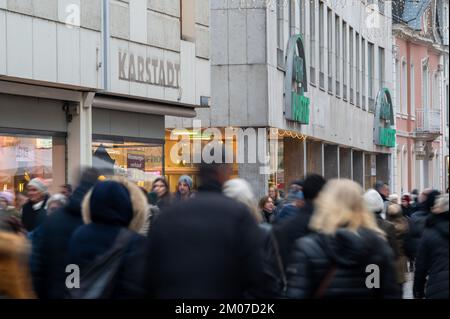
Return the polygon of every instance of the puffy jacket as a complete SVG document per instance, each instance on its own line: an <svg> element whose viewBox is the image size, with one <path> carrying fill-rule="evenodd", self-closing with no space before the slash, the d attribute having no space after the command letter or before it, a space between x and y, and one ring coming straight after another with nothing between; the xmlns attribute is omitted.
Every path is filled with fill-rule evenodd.
<svg viewBox="0 0 450 319"><path fill-rule="evenodd" d="M119 183L109 181L98 183L90 193L84 198L82 209L83 220L86 224L78 228L73 235L69 244L69 263L78 265L80 268L82 285L83 276L99 257L111 250L121 229L130 233L130 240L126 243L124 253L113 284L112 299L138 298L145 296L142 285L143 267L143 262L145 255L145 237L138 234L143 228L148 217L148 206L146 197L137 186L125 180L117 179Z"/></svg>
<svg viewBox="0 0 450 319"><path fill-rule="evenodd" d="M429 299L449 299L449 212L444 213L430 216L426 223L426 227L421 241L416 259L416 270L414 280L414 287L413 289L415 298L423 298L424 296ZM425 281L428 274L428 282Z"/></svg>
<svg viewBox="0 0 450 319"><path fill-rule="evenodd" d="M287 298L315 298L319 287L323 284L331 269L336 269L321 297L326 298L401 298L400 289L396 282L394 266L394 257L386 241L370 230L360 229L357 233L344 229L339 229L334 236L312 233L296 241L291 258L291 262L287 269L288 283ZM373 264L379 266L380 289L375 288L369 289L365 283L372 271L366 272L366 267Z"/></svg>

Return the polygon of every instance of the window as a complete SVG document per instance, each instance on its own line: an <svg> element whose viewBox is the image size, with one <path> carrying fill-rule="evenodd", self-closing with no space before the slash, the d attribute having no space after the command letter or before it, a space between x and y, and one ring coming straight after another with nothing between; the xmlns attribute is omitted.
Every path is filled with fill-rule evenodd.
<svg viewBox="0 0 450 319"><path fill-rule="evenodd" d="M362 38L361 47L361 56L362 64L361 68L362 72L362 84L361 88L362 96L362 107L364 111L366 108L366 82L367 84L366 77L366 42L364 38Z"/></svg>
<svg viewBox="0 0 450 319"><path fill-rule="evenodd" d="M335 61L336 73L336 88L335 88L337 97L338 96L340 96L340 62L341 64L340 55L340 27L339 16L335 15L335 43L336 57Z"/></svg>
<svg viewBox="0 0 450 319"><path fill-rule="evenodd" d="M55 191L60 192L59 187L66 183L65 178L65 161L66 163L65 137L39 136L11 134L0 134L0 191L7 191L12 194L15 194L16 201L26 200L25 194L27 185L30 180L37 177L41 178L47 182Z"/></svg>
<svg viewBox="0 0 450 319"><path fill-rule="evenodd" d="M187 0L180 0L181 14L181 36L183 40L191 42L195 42L195 2Z"/></svg>
<svg viewBox="0 0 450 319"><path fill-rule="evenodd" d="M424 63L422 67L422 109L424 110L428 109L429 99L429 79L428 64L426 63Z"/></svg>
<svg viewBox="0 0 450 319"><path fill-rule="evenodd" d="M308 1L306 0L299 0L300 18L300 30L301 34L305 35L306 31L305 22L306 19L305 14L305 1Z"/></svg>
<svg viewBox="0 0 450 319"><path fill-rule="evenodd" d="M385 0L378 0L378 7L381 14L384 14L385 12Z"/></svg>
<svg viewBox="0 0 450 319"><path fill-rule="evenodd" d="M324 70L325 66L324 57L325 53L324 42L324 36L325 38L324 31L324 4L321 0L319 3L319 84L320 88L324 88L325 87L324 82Z"/></svg>
<svg viewBox="0 0 450 319"><path fill-rule="evenodd" d="M277 65L280 67L284 67L284 10L283 1L277 1L276 4L277 26Z"/></svg>
<svg viewBox="0 0 450 319"><path fill-rule="evenodd" d="M156 177L163 175L163 145L151 143L113 140L106 140L94 138L92 145L93 159L93 166L99 169L105 175L120 175L125 176L129 179L137 183L137 185L143 187L148 191L150 191L152 183Z"/></svg>
<svg viewBox="0 0 450 319"><path fill-rule="evenodd" d="M379 67L378 71L379 85L379 89L381 89L385 87L385 52L384 48L380 47L379 48L379 63L378 67Z"/></svg>
<svg viewBox="0 0 450 319"><path fill-rule="evenodd" d="M401 74L401 113L403 114L407 114L407 64L405 60L402 61Z"/></svg>
<svg viewBox="0 0 450 319"><path fill-rule="evenodd" d="M332 34L333 36L332 30L333 18L331 9L327 9L327 33L328 65L327 69L328 77L328 92L332 92L333 81L332 72L333 55L332 52Z"/></svg>
<svg viewBox="0 0 450 319"><path fill-rule="evenodd" d="M355 37L356 47L356 106L360 107L360 79L361 75L360 58L360 40L359 33L356 33Z"/></svg>
<svg viewBox="0 0 450 319"><path fill-rule="evenodd" d="M411 103L410 110L410 115L414 116L415 114L415 74L414 65L411 65L410 82L410 105Z"/></svg>
<svg viewBox="0 0 450 319"><path fill-rule="evenodd" d="M437 109L439 109L439 85L438 76L438 72L436 72L434 73L433 82L433 97L432 95L433 103L432 108L436 110Z"/></svg>
<svg viewBox="0 0 450 319"><path fill-rule="evenodd" d="M353 29L351 26L349 29L349 57L350 71L349 75L350 81L350 103L354 103L354 44L353 33Z"/></svg>
<svg viewBox="0 0 450 319"><path fill-rule="evenodd" d="M400 64L398 59L396 59L395 62L396 82L395 80L396 86L396 103L395 107L396 109L396 113L401 113L401 75Z"/></svg>
<svg viewBox="0 0 450 319"><path fill-rule="evenodd" d="M315 0L311 0L310 3L310 11L309 9L310 15L310 79L311 83L315 84L315 32L316 34L315 27Z"/></svg>
<svg viewBox="0 0 450 319"><path fill-rule="evenodd" d="M374 110L375 105L374 100L374 44L369 42L368 43L368 86L369 106L369 111L373 112Z"/></svg>
<svg viewBox="0 0 450 319"><path fill-rule="evenodd" d="M361 87L361 95L362 93L361 99L362 97L361 104L364 111L366 108L366 39L365 41L363 37L361 40L361 80L362 78Z"/></svg>
<svg viewBox="0 0 450 319"><path fill-rule="evenodd" d="M343 78L343 99L347 99L347 71L348 66L347 63L348 56L347 39L348 35L347 34L347 25L345 21L343 21L342 24L342 33L343 37L342 41L343 51L343 62L342 66Z"/></svg>

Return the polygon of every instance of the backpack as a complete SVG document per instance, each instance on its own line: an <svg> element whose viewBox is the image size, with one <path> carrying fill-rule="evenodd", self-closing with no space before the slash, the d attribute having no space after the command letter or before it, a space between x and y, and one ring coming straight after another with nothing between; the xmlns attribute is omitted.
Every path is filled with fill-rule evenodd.
<svg viewBox="0 0 450 319"><path fill-rule="evenodd" d="M68 299L107 299L112 297L116 282L117 274L130 239L135 234L127 229L121 229L119 232L113 245L107 252L102 255L98 256L95 260L83 274L80 279L80 288L67 289Z"/></svg>

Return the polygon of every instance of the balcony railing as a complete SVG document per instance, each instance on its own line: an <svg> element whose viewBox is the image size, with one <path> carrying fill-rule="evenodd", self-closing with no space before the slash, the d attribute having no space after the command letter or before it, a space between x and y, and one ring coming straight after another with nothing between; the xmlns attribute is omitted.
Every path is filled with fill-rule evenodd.
<svg viewBox="0 0 450 319"><path fill-rule="evenodd" d="M416 132L441 133L441 112L442 111L438 110L416 109Z"/></svg>

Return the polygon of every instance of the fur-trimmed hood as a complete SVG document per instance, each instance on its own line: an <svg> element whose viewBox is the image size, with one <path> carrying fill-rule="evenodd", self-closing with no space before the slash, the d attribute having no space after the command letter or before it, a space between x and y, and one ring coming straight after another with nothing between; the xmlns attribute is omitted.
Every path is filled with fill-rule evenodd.
<svg viewBox="0 0 450 319"><path fill-rule="evenodd" d="M122 177L114 177L108 180L117 182L125 187L129 194L130 199L132 208L132 216L128 226L129 229L142 234L145 234L149 226L150 208L146 197L138 186ZM92 190L87 193L84 199L82 205L82 217L85 224L92 223L92 215L90 201L92 194Z"/></svg>

